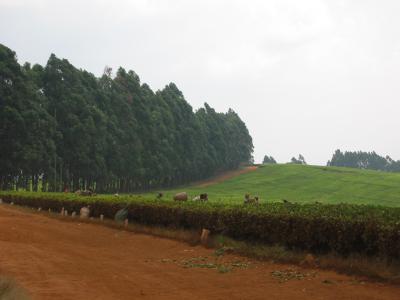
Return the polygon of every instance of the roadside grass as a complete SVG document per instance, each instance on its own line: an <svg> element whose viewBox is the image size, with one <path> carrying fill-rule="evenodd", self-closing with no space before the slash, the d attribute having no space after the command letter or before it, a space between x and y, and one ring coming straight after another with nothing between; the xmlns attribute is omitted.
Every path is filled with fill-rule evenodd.
<svg viewBox="0 0 400 300"><path fill-rule="evenodd" d="M323 254L316 254L310 255L310 253L302 251L296 251L287 249L281 246L272 246L235 240L224 236L214 236L210 242L212 246L218 249L229 249L228 253L236 254L262 261L267 261L272 263L291 264L303 267L307 269L318 269L333 270L343 274L350 275L364 276L371 280L389 282L389 283L400 284L400 261L383 259L383 258L358 255L351 255L344 257L333 253ZM313 259L307 259L311 256Z"/></svg>
<svg viewBox="0 0 400 300"><path fill-rule="evenodd" d="M215 249L215 256L220 257L226 255L238 255L260 261L266 261L271 263L290 264L312 269L318 269L333 270L343 274L350 275L364 276L372 280L381 281L397 284L400 284L400 261L388 260L377 257L370 257L359 255L351 255L345 257L332 253L320 255L312 254L312 261L306 259L311 255L304 251L294 251L278 245L272 246L244 241L240 241L221 235L210 236L206 248ZM200 245L200 232L171 228L146 226L138 224L130 224L128 230L133 232L147 234L163 238L167 238L185 242L192 246ZM186 267L214 268L220 273L226 273L238 268L247 268L247 264L240 262L228 264L203 262L204 263L190 263L185 264Z"/></svg>
<svg viewBox="0 0 400 300"><path fill-rule="evenodd" d="M3 300L28 300L30 299L27 294L25 290L16 284L14 280L11 279L6 277L0 276L0 299Z"/></svg>

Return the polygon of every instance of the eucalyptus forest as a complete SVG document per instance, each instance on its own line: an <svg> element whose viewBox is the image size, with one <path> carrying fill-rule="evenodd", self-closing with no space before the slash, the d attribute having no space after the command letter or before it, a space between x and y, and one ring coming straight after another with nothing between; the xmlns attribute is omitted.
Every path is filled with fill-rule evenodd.
<svg viewBox="0 0 400 300"><path fill-rule="evenodd" d="M18 63L16 53L0 43L0 189L19 189L49 191L73 190L81 188L90 188L102 193L142 191L160 187L169 187L202 179L222 171L233 169L252 160L253 144L246 125L231 108L227 113L218 113L207 103L195 112L175 84L171 83L154 93L147 84L141 83L137 73L120 68L114 73L108 66L100 78L84 70L76 68L67 60L51 55L45 66Z"/></svg>

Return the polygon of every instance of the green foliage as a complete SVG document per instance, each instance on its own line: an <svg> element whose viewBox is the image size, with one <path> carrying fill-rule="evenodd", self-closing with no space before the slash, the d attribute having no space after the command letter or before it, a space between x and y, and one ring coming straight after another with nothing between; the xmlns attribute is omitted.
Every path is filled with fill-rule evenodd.
<svg viewBox="0 0 400 300"><path fill-rule="evenodd" d="M15 53L0 44L0 159L0 188L5 189L24 186L29 179L32 183L33 189L36 190L39 177L44 172L51 169L49 157L55 156L55 145L54 140L56 136L54 118L49 114L47 100L42 91L34 82L38 80L36 73L38 69L35 67L31 69L29 63L22 67L17 63Z"/></svg>
<svg viewBox="0 0 400 300"><path fill-rule="evenodd" d="M295 164L307 165L306 164L306 162L304 157L302 156L304 155L299 154L298 159L297 159L294 157L292 157L290 163Z"/></svg>
<svg viewBox="0 0 400 300"><path fill-rule="evenodd" d="M249 162L253 151L252 139L244 123L233 110L223 113L217 113L207 104L195 113L180 91L173 82L155 93L146 84L142 84L136 73L119 68L113 78L111 68L106 68L101 78L73 66L65 59L61 59L52 54L45 67L27 64L20 66L13 51L0 44L0 189L19 189L51 191L71 190L91 188L101 193L142 191L158 187L170 187L211 176L218 171L235 169L242 163Z"/></svg>
<svg viewBox="0 0 400 300"><path fill-rule="evenodd" d="M394 172L400 172L400 161L396 161L389 157L390 156L383 157L374 152L361 152L363 151L351 152L347 151L343 153L338 148L333 155L331 160L326 164L329 166L336 166L366 169L385 171Z"/></svg>
<svg viewBox="0 0 400 300"><path fill-rule="evenodd" d="M252 206L240 204L184 202L162 201L149 200L138 195L133 197L122 197L100 196L83 198L70 194L11 192L1 192L3 201L33 207L58 211L63 207L69 211L78 211L83 206L89 204L92 212L92 216L97 217L101 214L109 218L113 218L116 212L122 208L127 206L129 219L142 224L199 230L203 228L209 229L214 233L221 233L232 238L260 242L272 245L281 245L291 249L300 249L319 253L334 252L345 256L354 253L377 256L396 259L400 259L400 208L388 208L382 207L344 204L334 205L306 204L287 204L281 203L263 204Z"/></svg>
<svg viewBox="0 0 400 300"><path fill-rule="evenodd" d="M275 159L271 156L265 155L263 160L263 164L275 164L277 163Z"/></svg>

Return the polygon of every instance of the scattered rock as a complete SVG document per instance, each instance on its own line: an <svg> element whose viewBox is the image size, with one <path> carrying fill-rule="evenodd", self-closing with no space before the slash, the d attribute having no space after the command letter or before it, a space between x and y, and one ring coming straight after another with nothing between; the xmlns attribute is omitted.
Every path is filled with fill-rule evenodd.
<svg viewBox="0 0 400 300"><path fill-rule="evenodd" d="M308 278L312 278L316 276L318 272L309 272L303 273L298 270L293 268L289 268L289 269L282 270L278 270L271 272L271 274L274 278L278 279L280 283L286 282L293 279L298 280L302 280Z"/></svg>

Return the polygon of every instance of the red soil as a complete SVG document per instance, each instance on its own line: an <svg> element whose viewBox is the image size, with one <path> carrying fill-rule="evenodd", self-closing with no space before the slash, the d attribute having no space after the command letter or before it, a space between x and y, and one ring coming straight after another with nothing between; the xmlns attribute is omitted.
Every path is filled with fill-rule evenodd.
<svg viewBox="0 0 400 300"><path fill-rule="evenodd" d="M231 271L223 274L214 269L201 268L194 266L187 268L182 267L182 261L193 258L206 257L210 262L216 259L212 250L203 248L199 246L191 247L184 243L125 231L90 223L68 222L2 204L0 208L0 275L12 277L29 292L33 299L231 299L385 299L399 299L400 286L361 281L357 278L326 271L304 269L293 266L260 262L230 255L224 255L220 261L227 263L238 260L243 264L249 264L244 268L235 268ZM281 282L270 273L283 270L293 268L306 275L315 272L313 276Z"/></svg>
<svg viewBox="0 0 400 300"><path fill-rule="evenodd" d="M201 187L206 187L210 185L222 182L239 175L251 172L256 170L258 168L255 166L249 166L244 168L232 171L225 172L217 176L207 180L203 181L196 185L196 186Z"/></svg>

